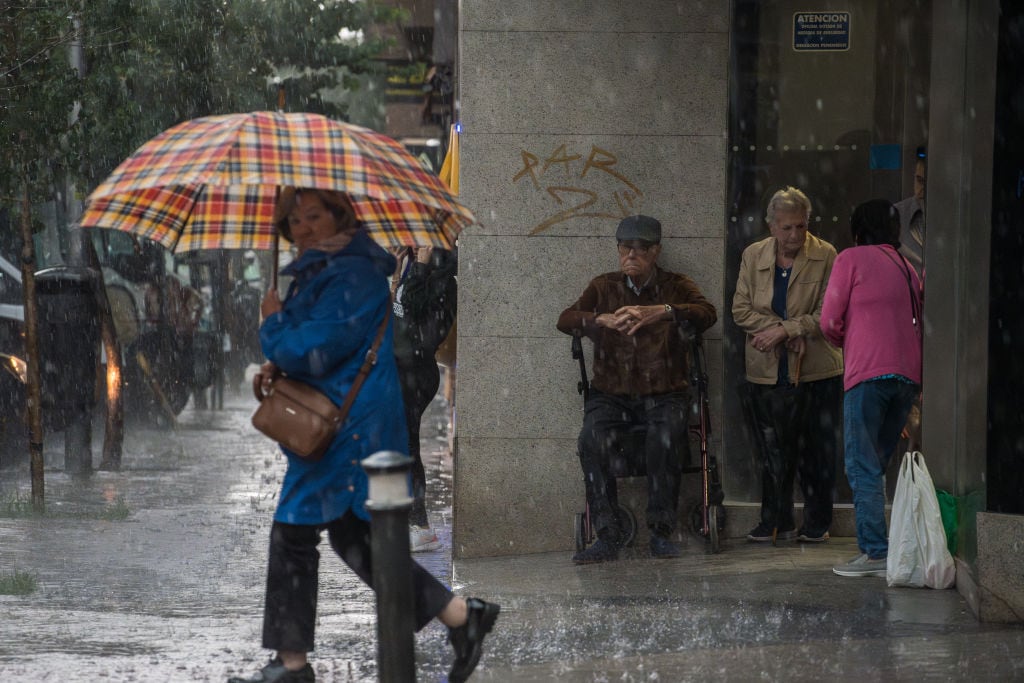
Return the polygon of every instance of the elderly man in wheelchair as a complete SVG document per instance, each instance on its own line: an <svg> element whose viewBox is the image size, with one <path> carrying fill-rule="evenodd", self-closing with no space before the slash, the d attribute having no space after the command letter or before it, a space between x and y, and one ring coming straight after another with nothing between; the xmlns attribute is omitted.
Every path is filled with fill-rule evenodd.
<svg viewBox="0 0 1024 683"><path fill-rule="evenodd" d="M586 398L584 422L579 439L579 455L584 475L587 501L597 541L572 556L577 565L617 560L624 537L615 507L615 461L621 458L619 444L624 436L639 429L645 430L642 451L631 456L643 460L641 469L646 470L648 501L646 519L650 534L650 554L656 558L677 558L681 551L671 538L676 522L683 449L688 449L689 381L686 340L680 335L679 324L687 320L699 334L715 323L717 312L690 277L660 269L656 263L661 252L661 224L654 218L638 215L622 219L616 231L620 270L595 276L575 303L561 313L556 327L563 333L591 338L594 347L593 376Z"/></svg>

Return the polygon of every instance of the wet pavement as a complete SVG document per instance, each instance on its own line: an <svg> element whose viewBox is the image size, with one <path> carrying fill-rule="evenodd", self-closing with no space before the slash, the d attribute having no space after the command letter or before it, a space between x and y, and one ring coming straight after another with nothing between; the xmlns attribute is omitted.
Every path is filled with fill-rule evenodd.
<svg viewBox="0 0 1024 683"><path fill-rule="evenodd" d="M851 538L820 545L781 544L776 548L729 540L719 555L706 555L700 538L684 536L685 556L676 560L653 560L634 550L617 563L582 567L571 565L569 552L461 561L451 568L451 462L439 400L425 417L423 451L427 461L432 522L445 544L442 550L414 557L461 593L499 602L504 607L474 681L525 681L856 680L1024 680L1024 627L978 624L957 592L886 588L884 580L835 577L829 568L858 554ZM123 469L76 480L62 474L63 448L59 435L46 440L46 517L12 515L29 496L28 466L7 461L0 471L0 575L22 571L37 577L38 589L28 597L0 596L0 681L65 681L158 682L217 681L259 668L269 655L259 645L267 537L284 462L273 446L250 428L251 398L228 395L224 411L185 410L175 432L132 428L126 439ZM373 681L377 675L374 597L324 545L314 667L321 682ZM452 657L442 628L434 622L416 637L419 681L443 681ZM558 527L571 539L571 518Z"/></svg>

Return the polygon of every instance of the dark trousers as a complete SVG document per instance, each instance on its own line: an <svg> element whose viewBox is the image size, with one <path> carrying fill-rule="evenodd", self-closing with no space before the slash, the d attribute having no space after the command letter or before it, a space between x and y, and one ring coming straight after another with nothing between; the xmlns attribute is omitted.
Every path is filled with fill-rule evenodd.
<svg viewBox="0 0 1024 683"><path fill-rule="evenodd" d="M628 473L630 463L622 463L623 458L639 458L646 473L648 493L647 524L653 533L666 537L674 529L677 513L681 468L689 460L688 421L689 395L683 392L643 397L622 397L592 390L585 404L584 422L578 441L579 455L584 475L586 492L593 524L599 538L614 542L620 539L621 533L615 513L616 498L615 477ZM642 447L636 453L622 447L634 438L637 433Z"/></svg>
<svg viewBox="0 0 1024 683"><path fill-rule="evenodd" d="M841 432L842 377L837 377L795 385L749 385L754 435L757 441L762 461L762 489L761 522L764 526L782 531L794 529L794 480L798 475L804 502L803 531L816 537L829 529L832 519L837 453Z"/></svg>
<svg viewBox="0 0 1024 683"><path fill-rule="evenodd" d="M420 427L422 416L437 392L440 380L440 372L434 358L419 359L408 364L398 364L409 442L409 454L413 461L411 470L413 494L413 504L410 510L410 524L425 527L429 526L425 503L426 487L426 478L420 450Z"/></svg>
<svg viewBox="0 0 1024 683"><path fill-rule="evenodd" d="M372 564L369 523L357 517L349 511L342 518L323 525L291 525L274 521L271 533L262 642L264 648L308 653L314 649L314 630L316 618L319 554L318 547L323 529L327 531L330 545L339 556L372 589ZM412 562L415 625L418 631L445 608L454 595L418 563Z"/></svg>

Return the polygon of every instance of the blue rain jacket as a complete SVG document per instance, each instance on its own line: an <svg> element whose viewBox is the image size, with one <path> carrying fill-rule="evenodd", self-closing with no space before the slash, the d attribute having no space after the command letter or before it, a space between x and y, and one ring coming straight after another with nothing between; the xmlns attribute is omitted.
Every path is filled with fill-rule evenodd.
<svg viewBox="0 0 1024 683"><path fill-rule="evenodd" d="M311 248L280 272L293 278L281 311L265 319L260 329L260 341L264 355L291 378L309 383L341 405L374 338L390 301L387 278L395 269L395 259L360 230L349 245L333 254ZM369 483L359 461L380 450L394 450L408 455L408 442L401 391L394 358L392 326L390 322L378 351L378 362L371 369L344 424L323 459L315 463L305 462L282 447L289 460L274 520L284 523L314 525L335 520L351 509L359 518L370 519L365 507Z"/></svg>

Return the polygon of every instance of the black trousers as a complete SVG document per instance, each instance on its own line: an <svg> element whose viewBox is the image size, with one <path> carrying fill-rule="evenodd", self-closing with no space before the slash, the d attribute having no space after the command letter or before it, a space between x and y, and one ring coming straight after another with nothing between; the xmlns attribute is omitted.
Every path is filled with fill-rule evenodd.
<svg viewBox="0 0 1024 683"><path fill-rule="evenodd" d="M762 461L762 492L761 521L764 526L784 531L794 528L794 480L798 475L804 502L803 530L811 535L819 535L829 529L832 519L838 443L841 439L842 377L836 377L796 385L749 385L754 436L757 441Z"/></svg>
<svg viewBox="0 0 1024 683"><path fill-rule="evenodd" d="M591 390L585 406L584 422L578 441L579 456L584 474L586 492L593 524L599 538L614 542L619 540L621 533L614 511L616 502L615 476L626 474L639 463L622 463L622 458L640 458L646 474L648 490L647 525L654 534L668 536L675 527L682 465L689 461L688 412L690 402L688 393L684 392L642 397L623 397ZM622 447L633 439L636 432L643 443L639 453Z"/></svg>
<svg viewBox="0 0 1024 683"><path fill-rule="evenodd" d="M413 503L409 514L410 524L425 527L429 525L425 504L426 486L426 478L420 450L420 425L423 414L438 391L440 379L440 372L434 357L418 359L410 363L400 363L398 367L405 411L409 442L409 454L413 461L411 470L413 494Z"/></svg>
<svg viewBox="0 0 1024 683"><path fill-rule="evenodd" d="M308 652L313 650L317 603L319 552L317 548L323 530L327 531L330 545L339 556L372 589L372 564L369 523L357 517L349 511L342 518L323 525L296 525L274 522L271 533L262 642L263 647L280 651ZM451 591L418 564L412 562L415 623L417 631L422 628L441 612L453 597Z"/></svg>

